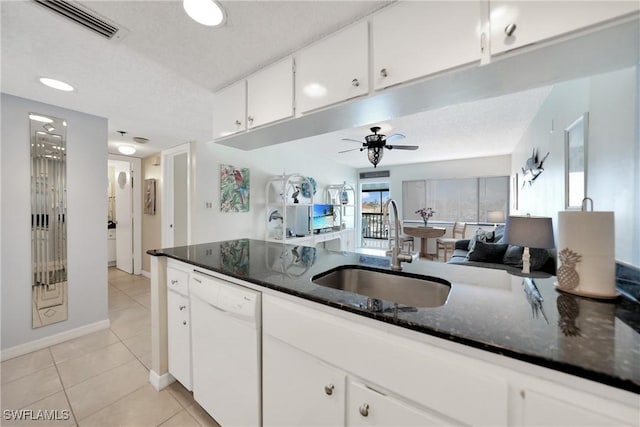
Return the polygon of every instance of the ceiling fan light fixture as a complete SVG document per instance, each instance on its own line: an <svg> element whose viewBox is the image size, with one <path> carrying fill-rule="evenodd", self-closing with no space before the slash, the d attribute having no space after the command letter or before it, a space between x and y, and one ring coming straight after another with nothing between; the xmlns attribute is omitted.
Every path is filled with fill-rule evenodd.
<svg viewBox="0 0 640 427"><path fill-rule="evenodd" d="M375 169L377 165L381 160L384 154L383 147L368 147L367 152L368 159L373 165Z"/></svg>
<svg viewBox="0 0 640 427"><path fill-rule="evenodd" d="M223 23L225 19L225 14L219 3L213 0L183 0L183 7L188 16L200 24L207 26L217 26Z"/></svg>

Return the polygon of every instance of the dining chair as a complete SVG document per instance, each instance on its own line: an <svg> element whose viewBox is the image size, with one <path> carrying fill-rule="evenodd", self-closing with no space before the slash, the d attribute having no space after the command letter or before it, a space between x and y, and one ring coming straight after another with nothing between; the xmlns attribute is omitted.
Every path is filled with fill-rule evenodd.
<svg viewBox="0 0 640 427"><path fill-rule="evenodd" d="M466 231L466 222L455 222L452 231L452 237L445 237L437 238L436 243L436 258L439 258L439 251L442 249L444 252L444 261L447 262L447 254L450 249L452 255L455 247L455 241L463 239Z"/></svg>

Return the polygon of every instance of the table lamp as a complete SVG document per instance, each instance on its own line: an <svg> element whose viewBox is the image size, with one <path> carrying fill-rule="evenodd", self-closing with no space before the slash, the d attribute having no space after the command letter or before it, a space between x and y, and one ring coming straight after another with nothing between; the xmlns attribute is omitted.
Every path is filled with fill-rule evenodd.
<svg viewBox="0 0 640 427"><path fill-rule="evenodd" d="M487 221L490 223L494 223L494 231L497 227L498 222L499 223L503 223L505 220L505 216L503 211L488 211L487 216Z"/></svg>
<svg viewBox="0 0 640 427"><path fill-rule="evenodd" d="M504 238L506 243L524 247L523 256L523 268L522 273L526 274L530 274L530 257L529 248L542 248L546 249L555 247L552 223L552 218L548 217L537 217L526 215L528 216L509 216L506 221Z"/></svg>

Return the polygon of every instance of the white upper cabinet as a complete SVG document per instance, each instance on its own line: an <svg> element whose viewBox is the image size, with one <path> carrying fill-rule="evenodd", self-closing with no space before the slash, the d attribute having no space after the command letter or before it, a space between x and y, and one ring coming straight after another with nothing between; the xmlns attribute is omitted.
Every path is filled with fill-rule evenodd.
<svg viewBox="0 0 640 427"><path fill-rule="evenodd" d="M224 137L246 129L246 84L244 79L215 93L213 99L213 135L214 139Z"/></svg>
<svg viewBox="0 0 640 427"><path fill-rule="evenodd" d="M306 112L368 93L368 23L364 21L348 28L305 49L296 54L296 96L297 112L302 113Z"/></svg>
<svg viewBox="0 0 640 427"><path fill-rule="evenodd" d="M376 90L479 60L481 55L481 1L442 1L438 2L426 1L407 1L391 6L374 16L371 21L372 27L373 85Z"/></svg>
<svg viewBox="0 0 640 427"><path fill-rule="evenodd" d="M627 14L640 11L640 3L635 1L490 1L491 47L492 54L500 53L577 30Z"/></svg>
<svg viewBox="0 0 640 427"><path fill-rule="evenodd" d="M247 129L249 129L293 116L293 58L289 57L257 72L247 78Z"/></svg>

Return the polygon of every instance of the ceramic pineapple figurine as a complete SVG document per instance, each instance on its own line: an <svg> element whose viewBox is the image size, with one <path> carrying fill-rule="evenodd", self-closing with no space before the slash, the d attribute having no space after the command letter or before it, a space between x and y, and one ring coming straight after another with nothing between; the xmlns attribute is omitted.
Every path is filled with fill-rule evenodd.
<svg viewBox="0 0 640 427"><path fill-rule="evenodd" d="M577 263L581 262L582 256L568 248L564 248L559 252L558 257L562 265L558 269L557 273L558 281L558 285L561 289L565 289L569 290L574 289L579 285L580 278L575 268Z"/></svg>

